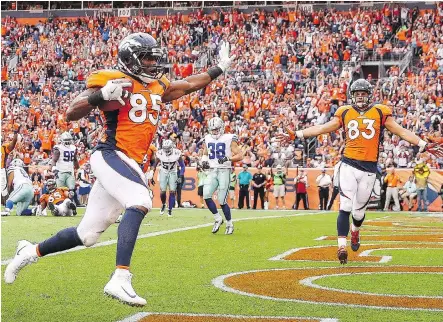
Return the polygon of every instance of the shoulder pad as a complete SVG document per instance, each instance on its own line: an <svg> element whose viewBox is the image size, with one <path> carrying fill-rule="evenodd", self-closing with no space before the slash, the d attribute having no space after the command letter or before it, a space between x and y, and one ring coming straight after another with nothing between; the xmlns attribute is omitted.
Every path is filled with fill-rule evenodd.
<svg viewBox="0 0 443 322"><path fill-rule="evenodd" d="M380 112L382 112L384 116L388 116L392 115L392 110L389 106L382 104L374 104L373 108L374 107L378 109L382 111Z"/></svg>
<svg viewBox="0 0 443 322"><path fill-rule="evenodd" d="M348 110L353 107L350 105L344 105L340 107L339 107L335 113L334 116L341 117L343 113L347 110Z"/></svg>
<svg viewBox="0 0 443 322"><path fill-rule="evenodd" d="M122 78L126 78L131 79L129 76L117 70L100 70L98 71L92 72L88 78L87 77L86 84L87 88L92 88L101 87L105 86L108 81L114 79Z"/></svg>

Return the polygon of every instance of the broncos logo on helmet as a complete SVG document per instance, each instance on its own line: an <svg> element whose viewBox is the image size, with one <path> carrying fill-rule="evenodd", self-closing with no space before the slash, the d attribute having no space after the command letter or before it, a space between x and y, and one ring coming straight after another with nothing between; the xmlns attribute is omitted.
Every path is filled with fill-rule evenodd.
<svg viewBox="0 0 443 322"><path fill-rule="evenodd" d="M351 103L353 107L361 111L365 111L370 107L370 103L372 99L372 86L367 80L363 79L358 79L351 85L350 90L350 97ZM361 95L362 91L368 94L366 95Z"/></svg>
<svg viewBox="0 0 443 322"><path fill-rule="evenodd" d="M145 83L150 83L161 78L165 72L162 61L166 59L165 51L159 45L155 39L148 33L133 33L126 37L120 42L118 50L118 66L119 70Z"/></svg>

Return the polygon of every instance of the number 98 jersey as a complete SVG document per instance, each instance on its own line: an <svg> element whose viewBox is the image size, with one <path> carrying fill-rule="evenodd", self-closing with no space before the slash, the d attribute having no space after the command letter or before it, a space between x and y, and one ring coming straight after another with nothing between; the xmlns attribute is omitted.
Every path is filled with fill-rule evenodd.
<svg viewBox="0 0 443 322"><path fill-rule="evenodd" d="M76 149L77 148L73 145L66 146L62 144L57 144L59 145L54 146L54 150L59 150L60 154L60 156L55 165L57 170L61 172L61 173L66 172L74 173L74 160Z"/></svg>
<svg viewBox="0 0 443 322"><path fill-rule="evenodd" d="M383 132L385 122L388 117L392 115L391 109L388 106L380 104L375 104L367 110L362 112L357 110L352 106L348 105L340 107L336 112L334 116L339 118L341 125L345 132L345 140L344 157L348 159L366 162L376 163L378 161L379 147Z"/></svg>
<svg viewBox="0 0 443 322"><path fill-rule="evenodd" d="M238 142L237 136L234 134L223 134L219 139L214 139L211 134L207 134L204 139L208 154L210 168L231 168L231 162L226 162L223 164L218 164L218 159L225 157L225 156L229 158L232 156L231 145L232 141Z"/></svg>
<svg viewBox="0 0 443 322"><path fill-rule="evenodd" d="M130 100L118 110L110 111L102 111L106 128L104 137L102 137L96 148L98 150L112 149L121 151L141 165L156 132L161 106L161 97L169 86L169 80L164 76L159 80L145 84L117 70L101 70L91 74L87 80L87 88L100 88L106 85L108 81L114 79L127 78L131 80L133 84L132 94Z"/></svg>

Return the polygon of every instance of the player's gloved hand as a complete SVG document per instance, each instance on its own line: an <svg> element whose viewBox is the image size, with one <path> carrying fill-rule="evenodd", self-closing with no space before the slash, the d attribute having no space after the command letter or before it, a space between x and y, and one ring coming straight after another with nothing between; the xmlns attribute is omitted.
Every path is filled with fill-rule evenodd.
<svg viewBox="0 0 443 322"><path fill-rule="evenodd" d="M68 196L71 200L74 196L74 192L73 191L69 191L68 194Z"/></svg>
<svg viewBox="0 0 443 322"><path fill-rule="evenodd" d="M202 164L202 169L205 170L210 169L210 166L208 161L203 161Z"/></svg>
<svg viewBox="0 0 443 322"><path fill-rule="evenodd" d="M181 177L178 177L177 180L177 184L181 184L183 182Z"/></svg>
<svg viewBox="0 0 443 322"><path fill-rule="evenodd" d="M230 161L228 157L225 156L223 157L219 159L218 158L218 163L220 164L224 164L225 162Z"/></svg>
<svg viewBox="0 0 443 322"><path fill-rule="evenodd" d="M130 97L130 92L129 92L123 88L132 86L131 80L123 78L119 79L109 80L104 87L92 94L88 98L88 103L93 106L97 106L104 101L110 101L115 100L119 101L122 106L126 104L122 99Z"/></svg>
<svg viewBox="0 0 443 322"><path fill-rule="evenodd" d="M152 179L154 175L154 171L152 170L151 170L146 173L146 177L149 181L150 180Z"/></svg>
<svg viewBox="0 0 443 322"><path fill-rule="evenodd" d="M235 60L236 56L235 54L230 56L230 46L229 42L225 41L221 43L221 44L219 52L219 58L220 58L218 66L224 72L226 72L229 68L233 60Z"/></svg>
<svg viewBox="0 0 443 322"><path fill-rule="evenodd" d="M424 150L432 154L438 158L442 158L443 156L443 145L438 143L427 143Z"/></svg>
<svg viewBox="0 0 443 322"><path fill-rule="evenodd" d="M439 158L443 157L443 144L441 143L432 142L430 143L423 140L420 140L418 144L418 145L420 148L420 153L424 152L428 152Z"/></svg>

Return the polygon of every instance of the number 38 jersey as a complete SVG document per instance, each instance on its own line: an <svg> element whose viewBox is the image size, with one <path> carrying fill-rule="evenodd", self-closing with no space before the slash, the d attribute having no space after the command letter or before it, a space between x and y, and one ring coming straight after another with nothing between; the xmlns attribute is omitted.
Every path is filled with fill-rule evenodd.
<svg viewBox="0 0 443 322"><path fill-rule="evenodd" d="M343 106L338 109L334 116L339 118L341 125L345 132L345 146L343 156L343 161L361 170L374 173L377 171L377 164L379 152L379 145L382 138L385 123L387 118L392 115L392 111L388 106L380 104L375 104L367 110L362 113L349 105Z"/></svg>
<svg viewBox="0 0 443 322"><path fill-rule="evenodd" d="M56 168L60 173L67 172L74 173L74 158L76 150L76 147L73 145L67 146L60 144L59 144L54 147L54 150L59 150L60 152L60 156L56 164Z"/></svg>
<svg viewBox="0 0 443 322"><path fill-rule="evenodd" d="M231 145L232 141L238 142L237 136L234 134L224 134L218 139L214 139L211 134L207 134L204 139L208 154L210 168L231 168L231 162L226 162L223 164L218 164L218 159L225 157L225 156L229 158L232 156Z"/></svg>
<svg viewBox="0 0 443 322"><path fill-rule="evenodd" d="M105 120L105 135L101 139L96 148L97 150L114 149L120 150L126 155L141 164L145 155L147 152L156 132L160 109L161 97L169 86L169 80L164 76L159 80L145 84L117 70L102 70L92 73L87 80L87 88L100 88L106 85L107 81L114 79L127 78L131 80L133 84L133 88L131 97L124 106L117 110L113 111L103 111L102 114Z"/></svg>

